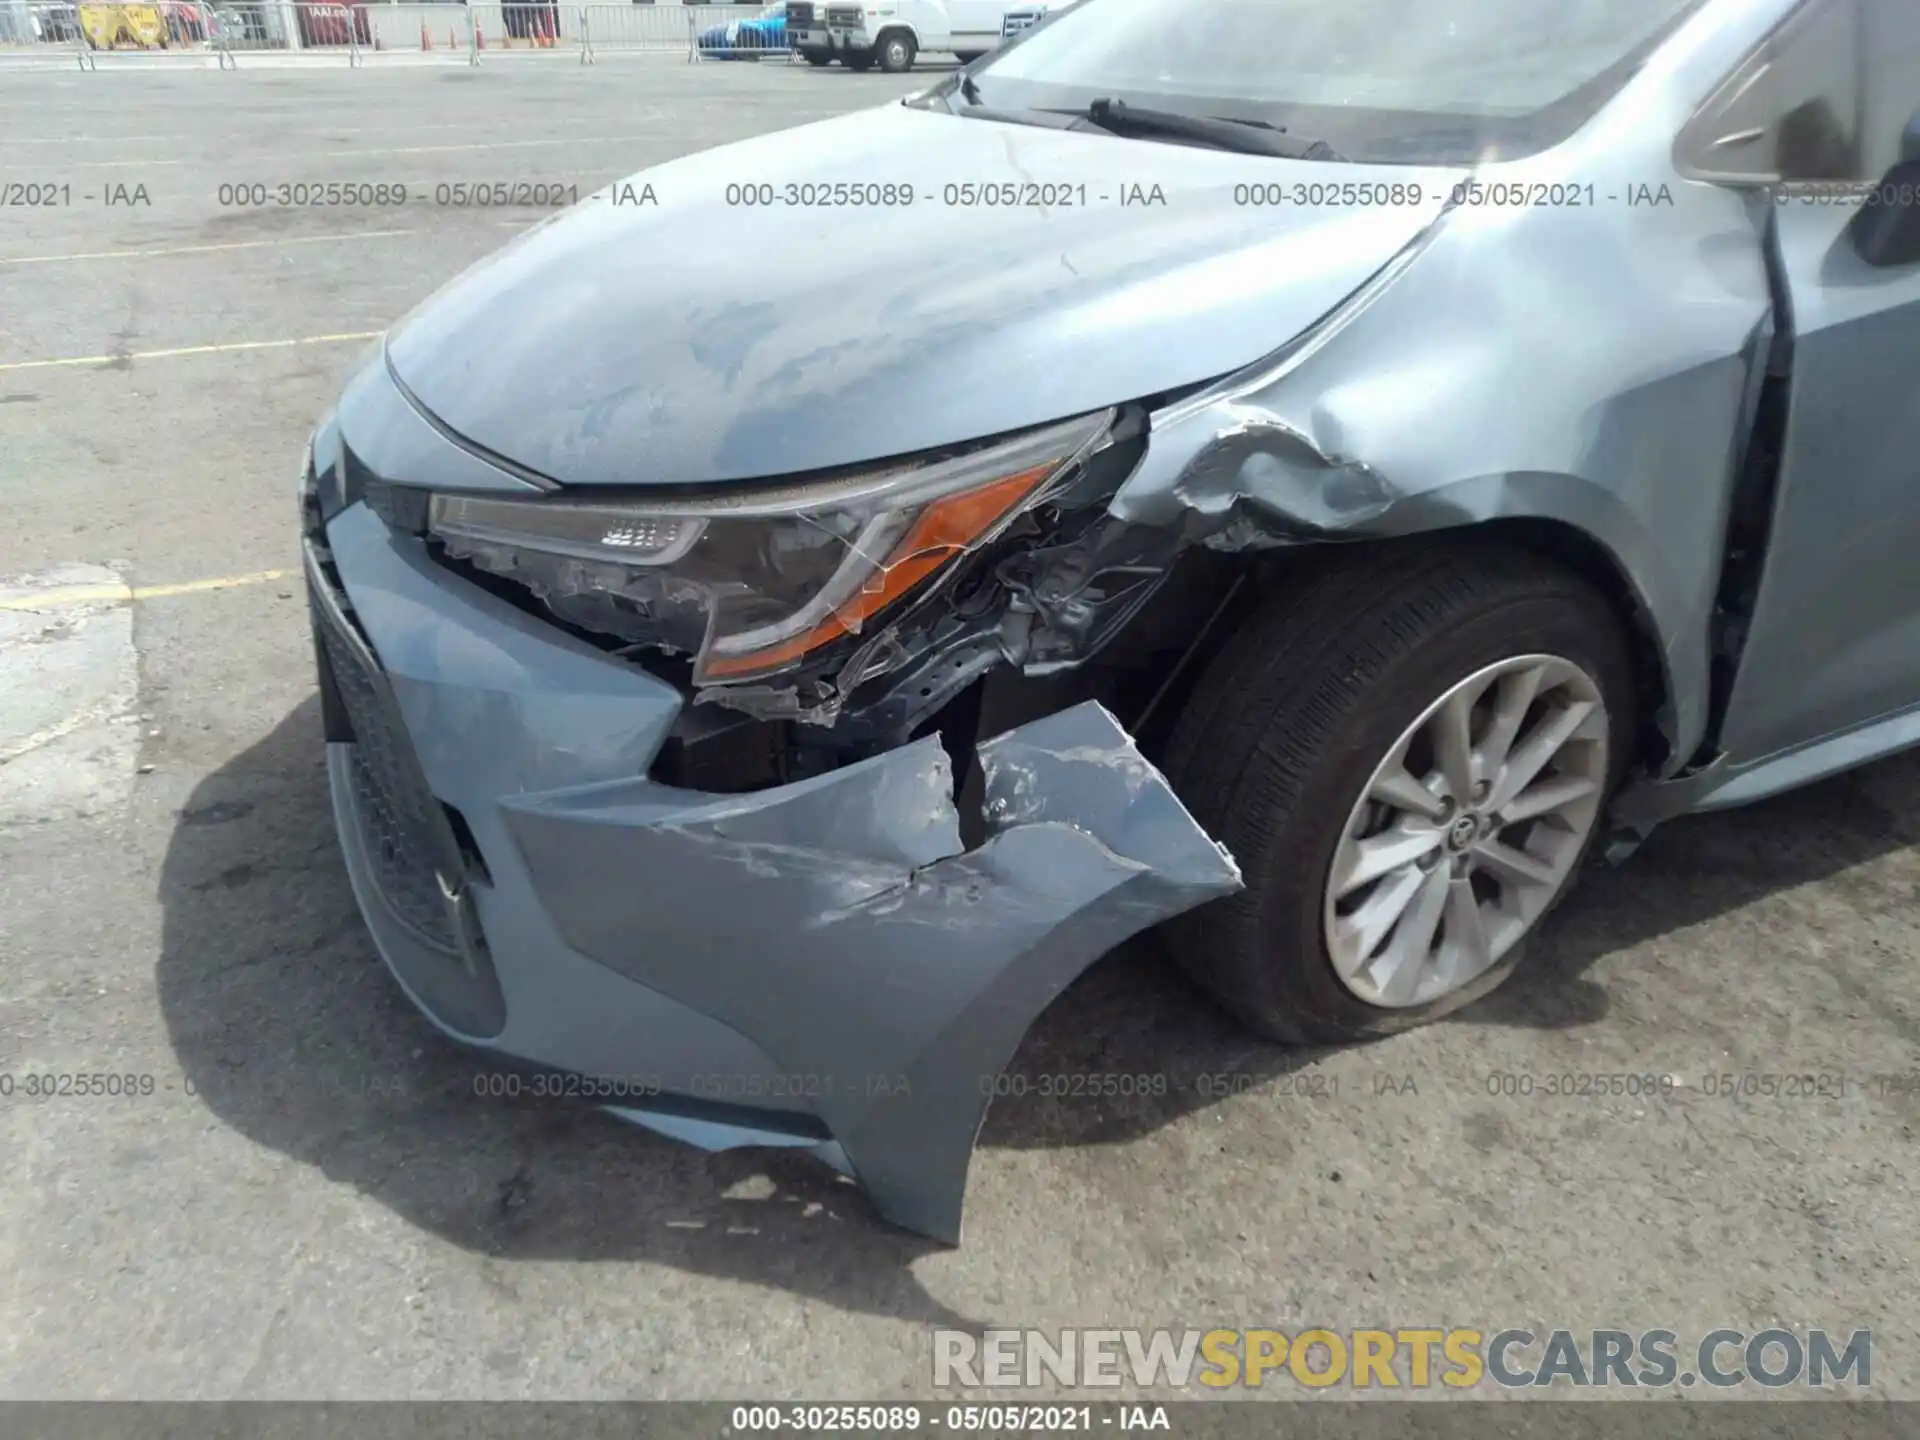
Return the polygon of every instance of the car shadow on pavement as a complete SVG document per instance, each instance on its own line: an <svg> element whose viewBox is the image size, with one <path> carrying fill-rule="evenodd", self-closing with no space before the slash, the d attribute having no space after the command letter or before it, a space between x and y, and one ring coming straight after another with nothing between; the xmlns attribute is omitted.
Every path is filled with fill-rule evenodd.
<svg viewBox="0 0 1920 1440"><path fill-rule="evenodd" d="M1592 1023L1608 1014L1607 993L1585 974L1598 960L1644 942L1671 936L1780 892L1815 882L1835 880L1891 853L1920 844L1920 752L1910 752L1745 807L1679 818L1659 828L1637 852L1619 865L1595 864L1555 914L1512 982L1451 1018L1457 1023L1561 1029ZM1825 959L1809 952L1804 963L1819 968L1847 995L1858 991L1857 956ZM1907 1039L1920 1045L1920 1027L1895 1019ZM1867 888L1863 882L1855 904L1865 906Z"/></svg>
<svg viewBox="0 0 1920 1440"><path fill-rule="evenodd" d="M1920 784L1920 752L1911 753L1737 810L1682 818L1661 828L1625 863L1590 867L1506 985L1445 1019L1447 1026L1569 1030L1603 1021L1610 1009L1607 989L1588 974L1599 960L1713 920L1783 890L1836 878L1920 839ZM1032 1029L1004 1077L980 1138L984 1146L1044 1148L1124 1142L1244 1090L1265 1090L1280 1081L1308 1099L1316 1095L1315 1066L1329 1051L1286 1047L1254 1039L1183 981L1152 937L1140 937L1107 957L1060 997ZM1860 985L1851 966L1807 956L1849 995ZM1920 1025L1893 1019L1907 1039L1920 1046ZM1077 1093L1090 1087L1103 1091L1101 1100Z"/></svg>
<svg viewBox="0 0 1920 1440"><path fill-rule="evenodd" d="M409 1003L378 960L356 909L332 829L317 697L300 705L271 734L197 785L176 819L159 880L164 926L156 980L164 1019L187 1085L220 1120L250 1139L360 1191L414 1225L466 1250L503 1260L647 1261L814 1297L844 1309L933 1325L975 1328L922 1289L910 1264L939 1246L879 1223L858 1188L807 1156L767 1150L706 1156L570 1101L486 1098L475 1087L500 1067L442 1037Z"/></svg>
<svg viewBox="0 0 1920 1440"><path fill-rule="evenodd" d="M445 1040L413 1009L377 959L355 907L331 827L317 699L308 700L259 743L204 779L177 816L159 881L164 930L157 978L164 1019L188 1085L218 1118L248 1137L363 1192L412 1223L467 1250L502 1259L641 1260L809 1295L853 1312L973 1328L921 1288L911 1265L937 1246L879 1223L858 1188L807 1157L766 1150L707 1156L570 1102L490 1098L475 1091L491 1070L486 1058ZM1600 957L1701 922L1784 888L1832 876L1915 841L1920 758L1907 757L1736 813L1683 820L1661 831L1625 866L1591 872L1513 983L1453 1018L1455 1023L1565 1028L1605 1016L1606 993L1584 974ZM1042 1016L1012 1062L981 1136L982 1146L1026 1150L1118 1143L1165 1126L1247 1084L1310 1069L1317 1055L1255 1041L1184 984L1143 937L1096 965Z"/></svg>

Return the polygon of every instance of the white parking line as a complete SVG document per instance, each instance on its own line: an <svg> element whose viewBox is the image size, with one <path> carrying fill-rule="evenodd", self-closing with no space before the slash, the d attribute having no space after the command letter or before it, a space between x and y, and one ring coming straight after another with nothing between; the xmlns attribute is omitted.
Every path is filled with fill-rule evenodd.
<svg viewBox="0 0 1920 1440"><path fill-rule="evenodd" d="M0 373L48 368L113 365L128 361L146 360L371 340L384 333L378 330L265 341L239 342L183 347L151 351L0 363Z"/></svg>

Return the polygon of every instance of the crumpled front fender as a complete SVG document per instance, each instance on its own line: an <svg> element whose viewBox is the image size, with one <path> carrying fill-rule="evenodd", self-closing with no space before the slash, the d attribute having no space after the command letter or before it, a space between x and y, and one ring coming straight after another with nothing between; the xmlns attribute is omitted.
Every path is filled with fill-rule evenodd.
<svg viewBox="0 0 1920 1440"><path fill-rule="evenodd" d="M932 737L776 792L720 797L671 790L639 779L506 800L508 823L543 901L571 947L735 1028L801 1080L855 1175L889 1221L958 1244L969 1158L997 1078L1035 1017L1096 958L1139 930L1241 886L1235 861L1200 829L1108 711L1089 701L981 744L988 839L972 851L962 844L947 754Z"/></svg>

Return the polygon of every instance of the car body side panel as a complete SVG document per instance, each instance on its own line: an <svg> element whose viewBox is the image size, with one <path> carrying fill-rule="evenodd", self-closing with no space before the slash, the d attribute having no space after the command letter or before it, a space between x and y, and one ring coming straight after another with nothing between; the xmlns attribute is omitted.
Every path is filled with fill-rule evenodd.
<svg viewBox="0 0 1920 1440"><path fill-rule="evenodd" d="M1755 367L1764 363L1771 305L1763 245L1765 213L1739 192L1680 180L1670 158L1673 137L1701 98L1761 33L1778 6L1753 5L1745 23L1685 29L1590 126L1565 145L1523 161L1483 166L1484 203L1457 204L1324 327L1244 373L1155 417L1148 455L1111 507L1122 520L1213 529L1217 545L1386 536L1501 519L1537 519L1575 526L1609 552L1636 593L1666 668L1668 764L1677 769L1700 740L1707 722L1709 631L1731 488L1743 449Z"/></svg>
<svg viewBox="0 0 1920 1440"><path fill-rule="evenodd" d="M1860 260L1844 231L1854 207L1790 204L1781 208L1777 233L1793 311L1795 338L1792 390L1774 523L1751 634L1729 708L1722 746L1736 767L1920 706L1920 398L1920 265L1878 270Z"/></svg>
<svg viewBox="0 0 1920 1440"><path fill-rule="evenodd" d="M764 797L704 797L638 780L508 800L509 823L541 897L571 947L750 1036L801 1083L882 1214L897 1223L957 1244L969 1157L996 1078L1038 1013L1087 965L1132 933L1241 885L1236 865L1194 822L1109 713L1092 701L1034 722L981 746L988 840L972 852L962 849L946 751L931 737ZM648 877L646 900L636 901L633 877Z"/></svg>

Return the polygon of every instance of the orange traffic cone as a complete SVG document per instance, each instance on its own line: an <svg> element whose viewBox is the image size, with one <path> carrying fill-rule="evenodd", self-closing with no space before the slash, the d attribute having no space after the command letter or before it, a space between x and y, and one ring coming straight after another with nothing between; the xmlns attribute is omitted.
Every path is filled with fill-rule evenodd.
<svg viewBox="0 0 1920 1440"><path fill-rule="evenodd" d="M420 35L421 48L423 52L432 50L432 46L426 23L423 19L421 24Z"/></svg>

